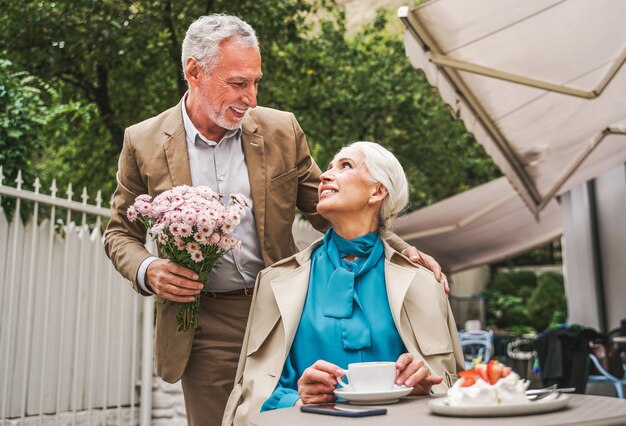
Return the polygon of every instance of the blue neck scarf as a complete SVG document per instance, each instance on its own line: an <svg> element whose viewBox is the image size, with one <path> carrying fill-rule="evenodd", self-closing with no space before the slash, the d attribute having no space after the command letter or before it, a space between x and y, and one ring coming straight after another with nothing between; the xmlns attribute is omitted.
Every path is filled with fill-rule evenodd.
<svg viewBox="0 0 626 426"><path fill-rule="evenodd" d="M371 279L376 279L376 267L384 257L384 248L381 240L377 232L370 233L352 240L347 240L337 235L331 227L325 235L321 249L325 252L325 256L321 256L316 264L315 279L329 282L325 296L323 312L324 316L341 319L343 348L349 350L357 350L371 347L371 339L370 324L363 311L355 288L362 280ZM342 258L355 255L358 259L352 262L346 261Z"/></svg>

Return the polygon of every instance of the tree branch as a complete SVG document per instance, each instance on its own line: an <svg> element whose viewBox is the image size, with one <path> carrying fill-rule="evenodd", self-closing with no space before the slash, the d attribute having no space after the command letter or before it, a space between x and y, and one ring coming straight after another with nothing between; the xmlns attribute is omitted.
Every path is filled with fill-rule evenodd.
<svg viewBox="0 0 626 426"><path fill-rule="evenodd" d="M63 73L53 75L59 79L82 90L87 98L94 101L93 97L93 93L95 89L93 86L89 84L82 73L74 72L73 74L69 74Z"/></svg>
<svg viewBox="0 0 626 426"><path fill-rule="evenodd" d="M207 15L211 12L213 5L214 1L212 0L207 0L205 9L205 13L203 14Z"/></svg>
<svg viewBox="0 0 626 426"><path fill-rule="evenodd" d="M183 75L180 62L181 54L181 45L177 37L173 16L173 6L171 0L164 1L164 14L163 18L165 26L169 31L170 47L169 52L170 58L175 65L175 68L177 72L177 85L179 96L182 97L187 90L187 85Z"/></svg>
<svg viewBox="0 0 626 426"><path fill-rule="evenodd" d="M98 86L94 89L95 102L99 110L104 123L111 135L114 144L121 150L123 142L123 129L116 121L114 112L111 106L108 88L108 69L102 65L97 65L97 74Z"/></svg>

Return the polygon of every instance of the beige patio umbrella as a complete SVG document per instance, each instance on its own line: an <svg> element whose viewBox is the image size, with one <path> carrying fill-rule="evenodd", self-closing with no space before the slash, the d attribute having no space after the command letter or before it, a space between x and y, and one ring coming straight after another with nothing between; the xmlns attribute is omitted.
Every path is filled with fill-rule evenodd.
<svg viewBox="0 0 626 426"><path fill-rule="evenodd" d="M413 66L424 71L427 78L492 158L531 211L536 216L554 197L626 161L626 1L618 0L589 1L581 0L434 0L413 9L402 7L397 13L405 25L406 53Z"/></svg>
<svg viewBox="0 0 626 426"><path fill-rule="evenodd" d="M561 218L558 204L553 200L539 213L540 220L536 221L504 177L495 180L411 213L398 219L394 231L404 240L431 255L449 272L459 271L470 267L494 262L520 254L555 239L561 235Z"/></svg>

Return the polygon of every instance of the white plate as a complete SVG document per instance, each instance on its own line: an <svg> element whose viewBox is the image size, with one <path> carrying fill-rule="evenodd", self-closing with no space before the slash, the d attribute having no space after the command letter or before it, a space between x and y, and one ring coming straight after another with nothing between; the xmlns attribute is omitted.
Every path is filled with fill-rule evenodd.
<svg viewBox="0 0 626 426"><path fill-rule="evenodd" d="M405 386L400 386L394 385L394 389L386 391L368 392L360 392L352 391L350 387L337 389L334 391L335 395L346 400L352 404L359 405L389 404L398 402L400 398L410 394L413 388L408 388Z"/></svg>
<svg viewBox="0 0 626 426"><path fill-rule="evenodd" d="M535 402L531 401L525 404L498 405L496 406L452 406L446 405L446 397L437 398L428 403L430 409L433 413L447 416L470 417L488 417L509 416L535 414L558 410L566 406L569 401L569 396L563 394L555 393L554 396L549 396Z"/></svg>

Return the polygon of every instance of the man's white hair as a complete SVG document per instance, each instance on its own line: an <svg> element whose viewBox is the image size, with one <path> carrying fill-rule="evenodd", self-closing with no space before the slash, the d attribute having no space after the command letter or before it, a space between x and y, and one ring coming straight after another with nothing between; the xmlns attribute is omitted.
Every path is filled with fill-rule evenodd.
<svg viewBox="0 0 626 426"><path fill-rule="evenodd" d="M222 42L231 39L236 43L243 46L259 48L257 37L254 29L248 24L239 18L234 16L222 14L214 14L200 17L189 26L182 44L182 48L181 63L184 71L186 62L189 57L193 57L197 59L201 67L208 73L212 71L219 61L219 50Z"/></svg>
<svg viewBox="0 0 626 426"><path fill-rule="evenodd" d="M368 169L369 173L373 180L380 183L387 189L388 193L383 202L379 213L380 225L383 230L388 230L392 225L394 220L405 208L408 203L409 198L407 178L401 165L397 158L388 150L379 144L373 142L363 141L358 141L350 144L342 149L355 148L359 150L364 156L364 162Z"/></svg>

